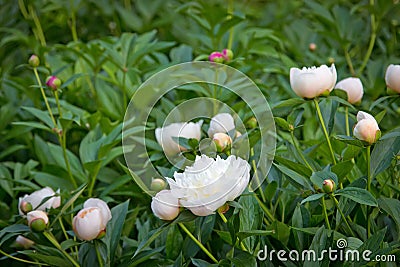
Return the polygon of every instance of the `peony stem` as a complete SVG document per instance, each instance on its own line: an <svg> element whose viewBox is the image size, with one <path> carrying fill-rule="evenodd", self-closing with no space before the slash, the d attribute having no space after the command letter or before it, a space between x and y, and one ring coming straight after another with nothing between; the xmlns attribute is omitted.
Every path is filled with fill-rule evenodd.
<svg viewBox="0 0 400 267"><path fill-rule="evenodd" d="M350 136L349 121L349 115L348 108L349 107L345 106L345 119L346 131L346 135L349 136Z"/></svg>
<svg viewBox="0 0 400 267"><path fill-rule="evenodd" d="M57 124L55 120L49 104L45 93L43 87L36 67L34 67L33 70L37 81L41 91L42 96L44 100L49 113L52 121L54 125L54 128L58 127L57 126Z"/></svg>
<svg viewBox="0 0 400 267"><path fill-rule="evenodd" d="M99 246L97 245L100 243L95 240L94 244L95 246L96 254L99 265L99 267L103 267L104 266L102 258L99 250Z"/></svg>
<svg viewBox="0 0 400 267"><path fill-rule="evenodd" d="M325 202L325 198L324 198L325 196L321 198L322 200L322 204L324 212L325 221L329 230L331 230L330 222L329 221L328 217L327 210Z"/></svg>
<svg viewBox="0 0 400 267"><path fill-rule="evenodd" d="M217 210L218 213L221 218L224 222L226 224L228 222L225 216L221 211ZM248 251L245 246L244 246L242 242L240 242L240 245L243 251ZM237 238L237 241L239 241L239 238Z"/></svg>
<svg viewBox="0 0 400 267"><path fill-rule="evenodd" d="M368 48L367 53L366 53L361 66L358 70L358 75L361 75L363 70L364 70L372 53L373 48L375 44L377 27L376 22L375 14L372 11L370 16L371 18L371 33L370 40ZM375 1L374 0L370 0L369 2L371 10L375 9L374 8Z"/></svg>
<svg viewBox="0 0 400 267"><path fill-rule="evenodd" d="M258 174L256 162L254 158L254 149L253 146L250 150L250 155L252 159L251 162L254 173L256 180L257 184L259 187L259 191L262 198L263 202L266 202L266 198L263 191Z"/></svg>
<svg viewBox="0 0 400 267"><path fill-rule="evenodd" d="M371 194L371 184L372 180L370 168L371 163L371 159L370 155L371 145L367 146L367 152L366 150L367 156L366 154L367 160L367 189ZM367 208L367 237L368 239L371 235L371 222L368 214L371 214L368 212L369 208L368 206Z"/></svg>
<svg viewBox="0 0 400 267"><path fill-rule="evenodd" d="M227 48L230 49L232 48L233 38L234 33L233 28L232 26L229 31L229 35L228 44ZM227 14L228 12L228 19L231 19L232 17L234 7L233 6L233 0L229 0Z"/></svg>
<svg viewBox="0 0 400 267"><path fill-rule="evenodd" d="M295 131L290 131L292 140L294 145L296 149L303 161L306 165L311 171L312 172L314 172L313 168L311 166L306 159L303 154L295 139L294 132Z"/></svg>
<svg viewBox="0 0 400 267"><path fill-rule="evenodd" d="M271 222L275 221L275 218L274 217L270 212L263 202L258 198L257 194L254 194L254 196L258 202L260 206L264 212L271 221Z"/></svg>
<svg viewBox="0 0 400 267"><path fill-rule="evenodd" d="M333 150L330 140L325 124L324 120L322 116L320 108L317 100L314 98L313 100L315 104L317 112L325 137L327 141L330 152L331 157L334 165L336 165L336 161Z"/></svg>
<svg viewBox="0 0 400 267"><path fill-rule="evenodd" d="M65 256L74 266L79 267L81 266L64 250L53 235L52 236L51 232L44 231L43 234L64 256L65 254Z"/></svg>
<svg viewBox="0 0 400 267"><path fill-rule="evenodd" d="M218 263L218 261L209 251L199 240L195 238L191 232L187 229L183 223L178 223L178 224L192 240L200 247L203 251L213 262Z"/></svg>
<svg viewBox="0 0 400 267"><path fill-rule="evenodd" d="M335 205L339 212L341 216L349 230L353 237L355 236L353 231L350 226L343 212L340 208L339 205L339 203L335 197L336 196L331 195L331 197L333 200L335 204Z"/></svg>
<svg viewBox="0 0 400 267"><path fill-rule="evenodd" d="M22 262L29 264L44 266L51 266L45 263L35 262L23 259L13 256L9 254L8 254L0 249L0 253L9 258Z"/></svg>

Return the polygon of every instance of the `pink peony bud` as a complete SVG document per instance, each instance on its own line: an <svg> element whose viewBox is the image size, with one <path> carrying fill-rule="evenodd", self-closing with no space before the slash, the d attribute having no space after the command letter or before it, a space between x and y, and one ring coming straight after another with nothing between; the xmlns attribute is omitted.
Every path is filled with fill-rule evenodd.
<svg viewBox="0 0 400 267"><path fill-rule="evenodd" d="M363 86L360 79L351 77L342 80L336 84L335 88L345 91L347 94L349 103L354 104L361 102L364 93Z"/></svg>
<svg viewBox="0 0 400 267"><path fill-rule="evenodd" d="M386 71L385 78L386 84L389 90L396 92L398 95L400 92L400 65L396 65L390 64L392 65L389 65Z"/></svg>
<svg viewBox="0 0 400 267"><path fill-rule="evenodd" d="M325 193L331 193L335 191L336 187L336 186L335 182L331 179L327 179L323 181L323 183L322 188Z"/></svg>
<svg viewBox="0 0 400 267"><path fill-rule="evenodd" d="M224 49L223 48L222 53L226 61L228 61L232 60L234 55L232 50L230 49Z"/></svg>
<svg viewBox="0 0 400 267"><path fill-rule="evenodd" d="M38 67L40 65L40 61L38 56L33 54L33 56L32 54L28 61L29 65L34 68Z"/></svg>
<svg viewBox="0 0 400 267"><path fill-rule="evenodd" d="M34 241L31 240L21 235L18 235L15 242L16 242L17 246L24 249L28 249L32 247L35 244Z"/></svg>
<svg viewBox="0 0 400 267"><path fill-rule="evenodd" d="M357 123L353 129L353 133L356 138L360 140L365 141L371 144L375 143L379 137L380 130L378 125L374 117L371 115L365 112L359 111L357 115Z"/></svg>
<svg viewBox="0 0 400 267"><path fill-rule="evenodd" d="M209 61L219 63L223 63L223 62L225 58L225 57L222 53L218 52L212 52L209 57Z"/></svg>
<svg viewBox="0 0 400 267"><path fill-rule="evenodd" d="M310 43L309 45L309 49L312 53L313 52L317 49L317 45L314 43Z"/></svg>
<svg viewBox="0 0 400 267"><path fill-rule="evenodd" d="M46 80L46 85L51 88L55 91L61 86L61 80L55 76L49 76Z"/></svg>
<svg viewBox="0 0 400 267"><path fill-rule="evenodd" d="M232 144L232 140L230 136L225 133L215 133L213 137L213 142L215 143L217 150L217 152L222 152L227 150L230 149L230 148Z"/></svg>
<svg viewBox="0 0 400 267"><path fill-rule="evenodd" d="M28 213L27 214L27 218L29 227L35 232L41 232L45 230L49 221L47 214L44 212L39 210L35 210Z"/></svg>
<svg viewBox="0 0 400 267"><path fill-rule="evenodd" d="M173 195L172 194L170 190L163 190L159 192L153 197L151 204L151 208L154 214L159 218L163 220L172 220L176 218L179 214L180 211L178 198L177 198Z"/></svg>

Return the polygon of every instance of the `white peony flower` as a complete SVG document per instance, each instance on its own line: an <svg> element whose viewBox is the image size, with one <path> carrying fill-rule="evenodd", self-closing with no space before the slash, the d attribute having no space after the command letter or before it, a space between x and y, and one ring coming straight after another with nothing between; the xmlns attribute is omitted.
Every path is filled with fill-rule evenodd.
<svg viewBox="0 0 400 267"><path fill-rule="evenodd" d="M155 134L157 142L161 145L166 155L172 155L176 154L186 149L178 145L178 143L171 137L181 137L189 139L194 138L200 141L201 135L201 128L203 121L200 121L196 123L191 122L187 123L181 122L183 123L173 123L167 126L162 128L158 128L155 130Z"/></svg>
<svg viewBox="0 0 400 267"><path fill-rule="evenodd" d="M172 220L176 218L179 214L179 200L173 195L172 194L170 190L163 190L159 192L152 198L151 208L154 214L159 218L163 220Z"/></svg>
<svg viewBox="0 0 400 267"><path fill-rule="evenodd" d="M303 69L293 68L290 69L290 83L292 88L297 95L303 98L314 98L323 94L331 91L336 83L337 77L336 69L333 63L329 69L325 64L317 68L315 66L310 68L303 67Z"/></svg>
<svg viewBox="0 0 400 267"><path fill-rule="evenodd" d="M385 78L386 83L387 87L394 91L398 93L400 93L400 65L396 65L390 64L392 65L389 65L386 71Z"/></svg>
<svg viewBox="0 0 400 267"><path fill-rule="evenodd" d="M20 215L24 215L26 213L31 210L38 210L45 211L46 209L55 208L59 207L61 203L61 197L59 196L50 198L46 202L41 205L40 205L42 201L46 198L53 196L57 193L58 195L59 191L58 189L56 193L50 187L46 187L36 191L29 195L25 195L24 197L20 198L19 199L19 213ZM26 210L25 208L27 205L31 206L30 209Z"/></svg>
<svg viewBox="0 0 400 267"><path fill-rule="evenodd" d="M80 210L73 220L73 229L76 235L79 239L89 241L104 236L106 228L107 223L112 217L110 209L104 201L100 199L94 198L89 198L83 205L84 209Z"/></svg>
<svg viewBox="0 0 400 267"><path fill-rule="evenodd" d="M210 122L210 126L208 130L208 136L213 139L214 134L217 133L227 133L235 129L235 126L233 117L228 113L221 113L216 115L212 118Z"/></svg>
<svg viewBox="0 0 400 267"><path fill-rule="evenodd" d="M372 144L376 142L377 132L380 131L379 127L374 117L371 115L365 112L359 111L357 115L357 123L354 128L353 133L356 138L360 140L368 142L370 144Z"/></svg>
<svg viewBox="0 0 400 267"><path fill-rule="evenodd" d="M196 215L201 216L206 216L214 213L218 208L222 206L228 201L232 201L243 193L249 182L250 174L250 166L247 161L235 156L230 156L225 160L219 157L215 159L203 155L196 157L195 163L191 166L186 168L183 173L179 173L175 172L174 177L176 179L167 178L172 194L179 199L180 205L187 208Z"/></svg>
<svg viewBox="0 0 400 267"><path fill-rule="evenodd" d="M354 104L360 102L363 96L364 92L362 83L360 79L351 77L342 80L338 82L335 88L343 90L347 92L348 100L349 103Z"/></svg>

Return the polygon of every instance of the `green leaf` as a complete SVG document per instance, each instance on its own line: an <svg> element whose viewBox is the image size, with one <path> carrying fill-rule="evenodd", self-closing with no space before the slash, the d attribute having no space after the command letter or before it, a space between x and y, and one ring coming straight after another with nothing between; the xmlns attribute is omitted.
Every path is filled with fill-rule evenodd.
<svg viewBox="0 0 400 267"><path fill-rule="evenodd" d="M239 231L237 234L238 239L239 237L239 242L240 242L244 239L251 236L262 236L275 234L273 230L250 230L248 231Z"/></svg>
<svg viewBox="0 0 400 267"><path fill-rule="evenodd" d="M274 120L277 125L283 129L287 131L291 130L290 129L290 126L288 122L284 119L279 117L274 117Z"/></svg>
<svg viewBox="0 0 400 267"><path fill-rule="evenodd" d="M400 232L400 201L397 199L392 198L380 197L378 200L378 206L383 210L389 215L391 216L396 223L397 231Z"/></svg>
<svg viewBox="0 0 400 267"><path fill-rule="evenodd" d="M128 200L116 206L111 209L112 219L108 222L106 234L105 238L105 242L107 246L107 258L110 264L114 264L114 259L116 252L117 247L121 238L121 235L124 224L125 218L128 212L129 200Z"/></svg>
<svg viewBox="0 0 400 267"><path fill-rule="evenodd" d="M274 159L279 163L300 174L305 177L310 177L312 174L311 170L306 167L302 164L295 162L292 161L282 157L275 155Z"/></svg>
<svg viewBox="0 0 400 267"><path fill-rule="evenodd" d="M383 140L376 143L373 150L371 154L371 176L374 177L388 168L395 155L400 151L400 137L395 137L397 138L387 139Z"/></svg>
<svg viewBox="0 0 400 267"><path fill-rule="evenodd" d="M331 171L337 175L339 181L340 181L345 178L345 176L349 173L350 173L354 166L354 163L350 160L346 161L344 161L332 166Z"/></svg>
<svg viewBox="0 0 400 267"><path fill-rule="evenodd" d="M177 258L181 251L183 242L183 237L176 224L173 224L169 229L167 233L165 248L166 252L166 255L168 259L173 259Z"/></svg>
<svg viewBox="0 0 400 267"><path fill-rule="evenodd" d="M257 264L256 257L247 252L240 250L235 250L235 254L233 258L229 257L227 258L233 263L235 267L257 267Z"/></svg>
<svg viewBox="0 0 400 267"><path fill-rule="evenodd" d="M346 187L346 188L335 191L335 195L339 195L350 199L360 204L363 204L371 206L378 206L377 202L373 195L365 189L354 187Z"/></svg>
<svg viewBox="0 0 400 267"><path fill-rule="evenodd" d="M55 126L50 116L47 112L31 107L23 107L21 108L27 111L37 118L43 122L51 129Z"/></svg>
<svg viewBox="0 0 400 267"><path fill-rule="evenodd" d="M272 105L272 109L287 108L289 107L294 109L297 106L302 104L306 102L306 100L299 98L289 98L291 99L284 100L274 105Z"/></svg>
<svg viewBox="0 0 400 267"><path fill-rule="evenodd" d="M289 180L292 184L294 186L299 189L304 190L313 190L313 188L309 182L309 180L305 178L305 177L290 169L284 166L283 166L275 164L273 165L278 168L282 173L284 173Z"/></svg>
<svg viewBox="0 0 400 267"><path fill-rule="evenodd" d="M334 138L347 144L354 145L354 146L363 147L368 144L364 142L353 137L348 136L344 135L338 135L334 137Z"/></svg>
<svg viewBox="0 0 400 267"><path fill-rule="evenodd" d="M314 194L309 196L303 200L302 200L301 204L305 204L304 203L313 201L317 200L321 198L326 194L324 193L316 193L318 194Z"/></svg>
<svg viewBox="0 0 400 267"><path fill-rule="evenodd" d="M251 195L242 195L239 200L240 205L243 207L239 212L239 217L240 221L239 232L244 232L249 231L261 229L260 228L262 224L262 219L264 215L256 199ZM248 251L253 251L256 244L256 240L255 237L250 237L247 239L243 240L244 245L250 250Z"/></svg>
<svg viewBox="0 0 400 267"><path fill-rule="evenodd" d="M164 224L157 229L155 229L148 234L147 238L141 241L137 249L132 257L132 259L135 259L136 256L146 248L159 236L165 231L169 228L167 227L171 224Z"/></svg>

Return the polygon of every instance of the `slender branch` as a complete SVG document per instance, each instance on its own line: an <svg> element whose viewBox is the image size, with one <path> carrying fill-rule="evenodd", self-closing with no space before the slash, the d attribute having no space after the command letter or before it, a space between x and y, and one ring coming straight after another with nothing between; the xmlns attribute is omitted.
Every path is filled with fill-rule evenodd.
<svg viewBox="0 0 400 267"><path fill-rule="evenodd" d="M79 267L81 266L64 250L58 242L51 232L44 231L43 233L46 238L68 259L74 266Z"/></svg>
<svg viewBox="0 0 400 267"><path fill-rule="evenodd" d="M340 209L339 204L339 203L335 197L336 196L331 195L331 199L332 198L334 202L336 207L341 215L341 216L349 230L353 237L355 237L354 233L347 220L342 210Z"/></svg>
<svg viewBox="0 0 400 267"><path fill-rule="evenodd" d="M233 39L234 31L234 27L231 27L229 31L229 35L228 44L227 48L230 49L232 48ZM228 9L228 19L231 19L232 17L234 7L233 6L233 0L229 0Z"/></svg>
<svg viewBox="0 0 400 267"><path fill-rule="evenodd" d="M22 262L29 264L39 265L44 266L51 266L45 263L35 262L23 259L13 256L9 254L8 254L2 250L0 248L0 253L9 258Z"/></svg>
<svg viewBox="0 0 400 267"><path fill-rule="evenodd" d="M320 108L317 100L314 98L313 100L315 104L317 112L321 125L322 128L329 148L331 157L334 165L336 165L336 161L333 150L330 140L325 124L324 120L322 116Z"/></svg>
<svg viewBox="0 0 400 267"><path fill-rule="evenodd" d="M54 128L58 127L57 126L57 124L55 120L51 109L44 91L39 75L36 67L34 68L33 69L34 73L39 86L41 91L42 96L44 100L49 113L52 121L54 125Z"/></svg>
<svg viewBox="0 0 400 267"><path fill-rule="evenodd" d="M326 196L324 196L320 199L322 199L322 204L324 212L325 221L329 230L331 230L331 228L327 212L327 210L324 197Z"/></svg>
<svg viewBox="0 0 400 267"><path fill-rule="evenodd" d="M264 194L263 190L261 186L260 180L258 174L256 162L254 158L255 152L254 154L254 149L253 146L250 150L250 155L252 159L251 162L254 173L260 194L263 201L264 202L266 202L266 198Z"/></svg>
<svg viewBox="0 0 400 267"><path fill-rule="evenodd" d="M183 223L178 223L178 224L186 233L203 251L213 262L218 263L218 261L209 251L199 240L195 238L191 232L187 229Z"/></svg>
<svg viewBox="0 0 400 267"><path fill-rule="evenodd" d="M260 206L264 212L267 216L272 222L276 220L275 219L274 217L270 212L263 202L258 198L257 194L254 194L254 196L258 202ZM271 223L266 224L268 225Z"/></svg>
<svg viewBox="0 0 400 267"><path fill-rule="evenodd" d="M97 259L99 264L99 267L103 267L104 266L102 257L101 256L99 249L99 242L95 241L94 244L95 242L95 247Z"/></svg>
<svg viewBox="0 0 400 267"><path fill-rule="evenodd" d="M347 47L342 48L344 49L344 53L347 64L352 75L352 76L356 76L356 73L352 63L352 61L348 51Z"/></svg>
<svg viewBox="0 0 400 267"><path fill-rule="evenodd" d="M349 107L345 106L345 119L346 131L346 135L349 136L350 136L349 121L349 115L348 108Z"/></svg>
<svg viewBox="0 0 400 267"><path fill-rule="evenodd" d="M302 152L295 139L294 132L295 131L290 131L291 137L294 145L298 153L302 159L303 161L306 165L313 173L314 170L313 169L304 156Z"/></svg>

